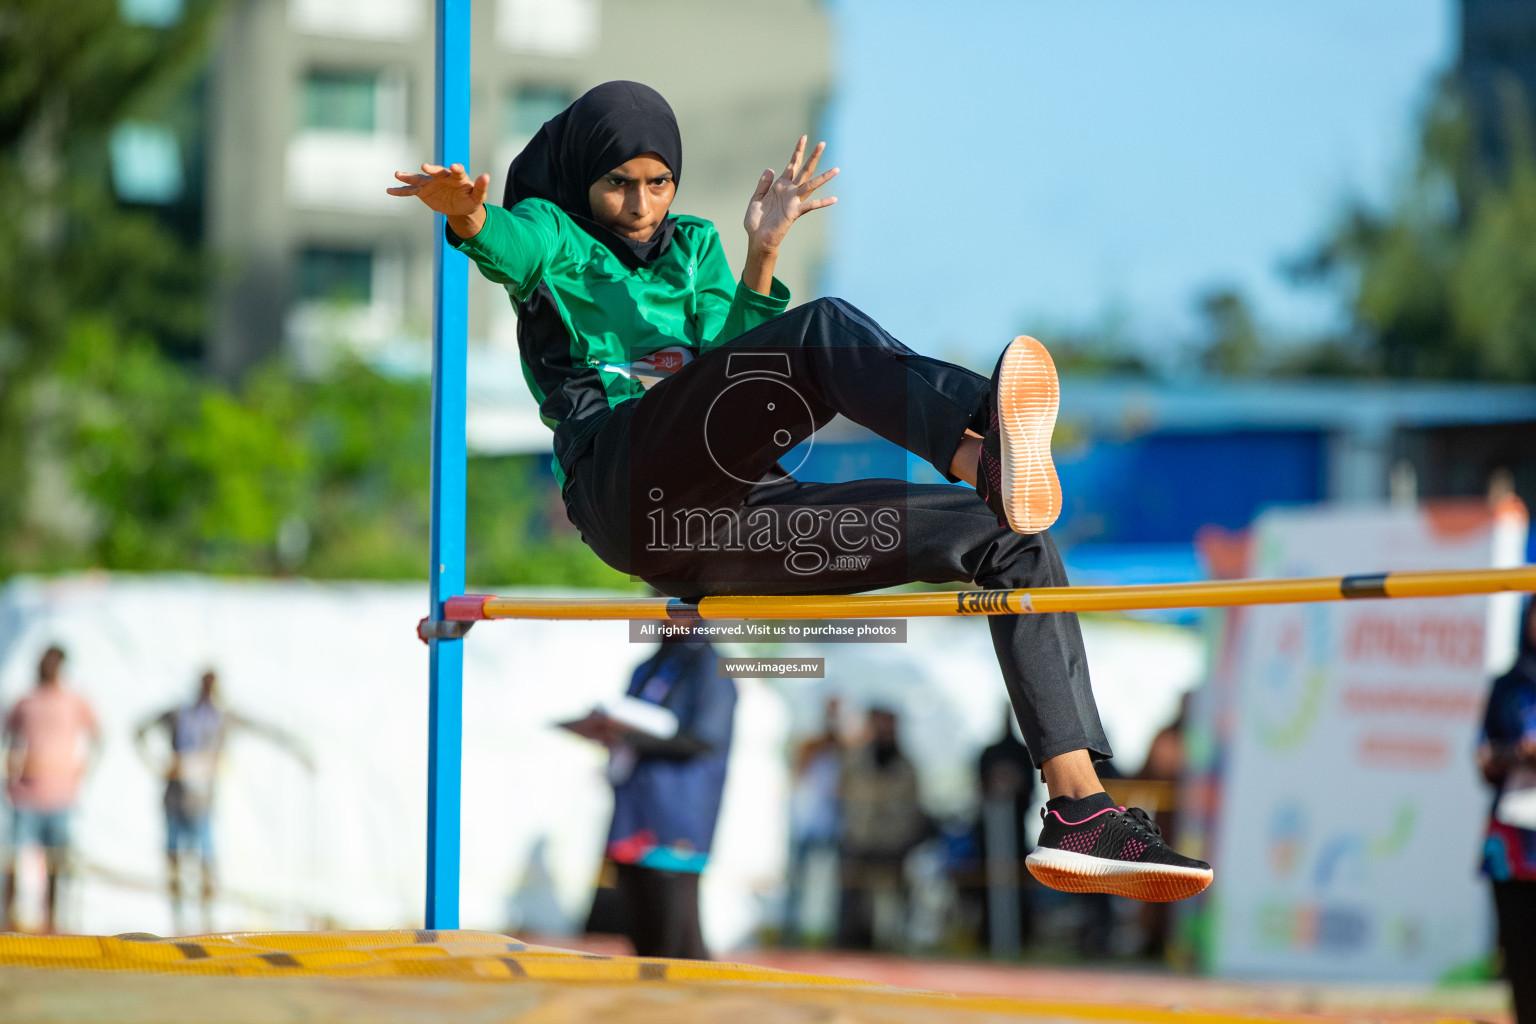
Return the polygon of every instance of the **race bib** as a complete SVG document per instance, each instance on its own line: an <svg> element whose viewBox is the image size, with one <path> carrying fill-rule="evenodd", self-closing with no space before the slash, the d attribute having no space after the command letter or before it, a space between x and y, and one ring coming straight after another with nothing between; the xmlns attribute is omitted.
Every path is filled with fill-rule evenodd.
<svg viewBox="0 0 1536 1024"><path fill-rule="evenodd" d="M656 351L626 364L604 363L600 368L637 381L648 390L660 381L672 375L694 359L694 352L682 346L673 346Z"/></svg>

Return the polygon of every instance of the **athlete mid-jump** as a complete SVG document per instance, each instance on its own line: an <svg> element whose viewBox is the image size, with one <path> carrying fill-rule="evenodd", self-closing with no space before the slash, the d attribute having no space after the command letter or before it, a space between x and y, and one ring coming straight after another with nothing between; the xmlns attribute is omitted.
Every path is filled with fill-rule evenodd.
<svg viewBox="0 0 1536 1024"><path fill-rule="evenodd" d="M510 166L503 206L486 205L489 175L471 178L461 165L397 173L392 195L417 198L447 218L448 239L508 292L517 310L524 374L554 435L555 466L569 517L599 558L671 595L851 593L913 582L973 582L989 589L1066 586L1063 565L1046 529L1059 514L1062 498L1048 447L1057 412L1057 380L1050 356L1033 338L1014 339L990 379L906 348L863 313L839 299L818 299L786 312L790 293L773 275L778 251L795 219L836 199L813 197L838 171L815 172L825 147L799 140L783 172L763 171L746 209L748 253L740 279L731 272L712 223L669 212L683 171L679 130L671 109L656 91L634 82L610 82L592 89L547 123ZM1192 895L1210 884L1210 866L1172 852L1142 809L1116 807L1100 784L1092 762L1112 755L1095 706L1078 621L1071 613L991 616L989 622L1000 666L1028 748L1049 789L1044 830L1027 866L1051 887L1165 901ZM876 478L836 484L800 482L779 461L839 413L931 463L954 487Z"/></svg>

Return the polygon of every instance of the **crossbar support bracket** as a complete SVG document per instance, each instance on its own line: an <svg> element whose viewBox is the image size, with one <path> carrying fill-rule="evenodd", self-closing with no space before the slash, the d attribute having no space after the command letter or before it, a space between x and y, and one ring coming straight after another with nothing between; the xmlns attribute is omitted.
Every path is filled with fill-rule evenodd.
<svg viewBox="0 0 1536 1024"><path fill-rule="evenodd" d="M434 639L443 640L455 640L462 639L474 625L474 621L447 621L424 618L419 621L417 628L417 636L424 644Z"/></svg>

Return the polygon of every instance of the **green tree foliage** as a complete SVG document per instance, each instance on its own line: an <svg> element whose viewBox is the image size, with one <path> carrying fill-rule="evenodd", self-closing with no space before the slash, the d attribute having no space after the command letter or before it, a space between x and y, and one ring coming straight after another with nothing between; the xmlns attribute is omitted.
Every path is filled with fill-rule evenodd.
<svg viewBox="0 0 1536 1024"><path fill-rule="evenodd" d="M1517 93L1506 93L1504 129L1508 157L1501 166L1488 166L1476 149L1473 119L1466 98L1453 79L1443 81L1425 115L1417 169L1393 205L1383 210L1356 202L1302 272L1341 286L1356 329L1355 339L1320 344L1301 360L1301 369L1315 372L1344 369L1395 376L1498 381L1536 381L1536 152L1532 146L1529 107Z"/></svg>
<svg viewBox="0 0 1536 1024"><path fill-rule="evenodd" d="M0 550L8 569L52 570L88 566L137 571L195 570L231 573L300 573L315 577L397 579L423 576L427 561L429 391L421 379L389 379L356 362L342 363L320 378L302 379L274 365L252 373L236 391L208 381L168 358L147 338L122 338L102 319L77 319L70 328L55 373L34 378L24 401L32 461L43 467L24 525ZM534 457L470 460L469 577L487 584L627 586L629 581L597 561L566 522L551 480Z"/></svg>
<svg viewBox="0 0 1536 1024"><path fill-rule="evenodd" d="M80 320L68 330L65 351L55 373L41 381L30 419L34 437L44 442L32 454L68 471L58 499L81 501L83 517L73 530L43 532L56 556L87 556L90 564L132 570L197 567L228 571L251 570L254 552L268 551L284 516L297 505L306 455L298 439L262 406L271 397L255 387L247 397L212 388L170 362L149 341L117 337L102 321ZM34 508L34 524L54 522L45 508Z"/></svg>
<svg viewBox="0 0 1536 1024"><path fill-rule="evenodd" d="M197 337L202 329L202 265L149 212L120 209L113 198L107 162L107 141L113 128L126 119L154 116L201 70L210 29L220 5L212 0L187 0L181 19L167 29L123 23L116 0L9 0L0 7L0 173L7 186L0 190L0 242L9 258L0 262L0 324L13 366L47 359L63 340L67 319L84 308L108 315L117 328L173 341Z"/></svg>
<svg viewBox="0 0 1536 1024"><path fill-rule="evenodd" d="M606 566L589 549L569 522L551 475L547 472L548 456L517 456L493 458L473 457L468 465L467 548L467 574L471 584L498 585L593 587L640 590L639 582Z"/></svg>
<svg viewBox="0 0 1536 1024"><path fill-rule="evenodd" d="M124 210L113 200L107 168L107 140L113 127L125 118L149 115L195 75L205 53L209 27L218 10L215 0L188 0L178 23L165 29L124 24L116 0L9 0L0 6L0 181L0 249L7 257L0 261L0 538L19 537L34 473L47 468L33 465L23 396L29 385L59 372L69 336L78 329L152 336L167 346L194 346L203 328L204 265L148 212Z"/></svg>
<svg viewBox="0 0 1536 1024"><path fill-rule="evenodd" d="M1050 348L1059 373L1088 376L1155 377L1167 372L1188 372L1227 377L1252 375L1271 369L1272 358L1259 325L1242 292L1233 286L1214 287L1200 296L1197 303L1201 324L1199 336L1179 353L1175 366L1155 366L1129 342L1122 319L1109 315L1098 329L1085 331L1043 329L1041 336Z"/></svg>
<svg viewBox="0 0 1536 1024"><path fill-rule="evenodd" d="M1200 352L1200 367L1207 373L1220 376L1240 376L1253 374L1261 368L1265 354L1258 326L1243 295L1234 288L1219 288L1206 293L1200 300L1199 307L1207 326L1208 339Z"/></svg>
<svg viewBox="0 0 1536 1024"><path fill-rule="evenodd" d="M390 378L344 360L316 378L301 378L283 364L259 368L234 388L205 379L186 356L201 349L209 257L179 240L153 212L125 207L114 198L107 157L110 132L123 120L163 118L201 71L218 0L186 0L177 23L164 29L123 23L117 0L6 0L0 7L0 241L7 256L0 263L0 574L91 567L135 571L283 572L335 578L421 578L427 569L429 397L425 381ZM533 457L470 461L469 576L486 584L631 585L592 556L566 522L552 480Z"/></svg>
<svg viewBox="0 0 1536 1024"><path fill-rule="evenodd" d="M1099 323L1085 327L1075 327L1036 321L1021 325L1020 332L1039 337L1048 347L1059 373L1086 376L1118 376L1145 377L1153 375L1153 368L1135 348L1127 335L1127 325L1123 310L1111 307L1100 319Z"/></svg>

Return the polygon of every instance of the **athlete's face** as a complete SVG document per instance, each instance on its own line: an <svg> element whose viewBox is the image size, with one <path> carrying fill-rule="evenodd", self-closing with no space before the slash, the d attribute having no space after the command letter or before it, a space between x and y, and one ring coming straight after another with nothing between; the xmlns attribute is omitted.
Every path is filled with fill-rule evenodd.
<svg viewBox="0 0 1536 1024"><path fill-rule="evenodd" d="M647 153L630 160L604 175L589 187L589 200L593 219L623 237L640 242L647 241L666 216L675 195L675 185L672 172L656 153Z"/></svg>

